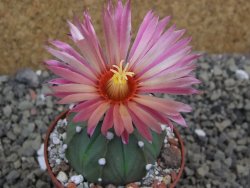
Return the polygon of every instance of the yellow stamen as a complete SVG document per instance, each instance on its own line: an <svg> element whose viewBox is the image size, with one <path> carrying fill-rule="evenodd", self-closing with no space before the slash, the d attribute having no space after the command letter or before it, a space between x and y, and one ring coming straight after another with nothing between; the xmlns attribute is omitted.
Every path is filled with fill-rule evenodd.
<svg viewBox="0 0 250 188"><path fill-rule="evenodd" d="M111 79L108 81L106 86L107 92L110 98L117 100L121 100L125 98L127 95L129 91L128 80L128 76L133 77L134 75L134 73L133 72L129 72L127 71L129 64L128 62L124 68L123 67L124 60L122 60L119 65L120 66L114 65L112 66L117 70L111 69L109 70L114 73Z"/></svg>

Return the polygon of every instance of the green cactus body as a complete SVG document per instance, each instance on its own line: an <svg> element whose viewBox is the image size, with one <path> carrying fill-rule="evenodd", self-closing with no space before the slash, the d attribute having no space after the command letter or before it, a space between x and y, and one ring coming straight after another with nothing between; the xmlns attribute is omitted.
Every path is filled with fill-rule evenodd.
<svg viewBox="0 0 250 188"><path fill-rule="evenodd" d="M66 152L66 156L69 162L76 172L82 174L89 182L107 184L123 185L140 180L146 175L146 165L155 163L160 152L165 137L165 133L159 134L152 132L153 140L151 144L141 136L136 130L130 136L128 144L123 144L121 138L114 135L113 139L109 140L101 134L101 126L102 122L99 123L92 137L89 137L87 133L87 122L75 123L72 122L73 114L68 117L68 123L66 144L69 146ZM99 159L105 159L105 165L99 165ZM77 126L81 127L81 131L77 133L76 130ZM143 147L138 146L139 141L144 143Z"/></svg>

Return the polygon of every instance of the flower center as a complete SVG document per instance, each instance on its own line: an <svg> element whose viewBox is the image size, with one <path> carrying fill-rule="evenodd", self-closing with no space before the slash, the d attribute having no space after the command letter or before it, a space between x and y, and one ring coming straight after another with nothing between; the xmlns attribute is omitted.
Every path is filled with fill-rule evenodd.
<svg viewBox="0 0 250 188"><path fill-rule="evenodd" d="M110 71L105 74L104 75L100 80L100 89L103 96L114 101L123 101L129 99L134 93L136 89L136 85L137 85L134 79L133 80L134 73L127 70L129 65L128 62L124 68L123 67L124 60L122 61L121 61L119 66L115 65L112 66L115 68L111 68Z"/></svg>

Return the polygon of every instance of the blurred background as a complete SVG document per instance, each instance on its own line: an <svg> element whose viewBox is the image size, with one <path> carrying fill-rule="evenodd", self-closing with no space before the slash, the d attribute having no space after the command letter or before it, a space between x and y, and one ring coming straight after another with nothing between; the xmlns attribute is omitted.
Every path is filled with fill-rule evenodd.
<svg viewBox="0 0 250 188"><path fill-rule="evenodd" d="M202 82L198 88L203 91L203 95L185 96L179 96L175 98L193 106L193 112L185 115L189 128L184 128L177 126L180 131L186 147L186 164L183 175L177 187L192 188L250 188L250 83L249 79L250 73L250 0L132 0L132 30L134 38L141 21L148 10L153 9L155 13L161 17L170 15L172 19L171 24L175 23L179 29L187 29L187 36L192 36L192 45L194 50L204 54L197 62L198 68L196 74ZM103 42L103 33L101 25L101 14L103 6L106 0L0 0L0 188L49 188L53 186L44 165L43 150L43 143L48 126L56 116L69 107L56 104L56 100L50 96L44 97L49 91L48 85L44 84L53 75L43 68L41 62L50 57L44 48L49 39L57 39L71 43L67 35L69 30L66 21L73 19L74 15L81 17L82 11L87 9L90 13L96 30Z"/></svg>
<svg viewBox="0 0 250 188"><path fill-rule="evenodd" d="M59 39L65 41L69 41L67 36L68 30L66 20L71 20L74 15L81 16L83 10L87 9L90 13L99 36L102 36L101 19L101 13L105 0L53 0L49 1L45 0L0 0L0 7L0 74L14 73L18 69L22 67L31 67L36 68L41 67L41 63L48 55L43 47L46 43L48 39ZM176 23L178 28L185 28L192 37L194 49L198 51L204 51L212 53L249 53L250 49L250 1L246 0L153 0L132 0L133 18L133 34L135 34L140 23L148 10L152 9L161 17L168 15L172 16L172 23Z"/></svg>

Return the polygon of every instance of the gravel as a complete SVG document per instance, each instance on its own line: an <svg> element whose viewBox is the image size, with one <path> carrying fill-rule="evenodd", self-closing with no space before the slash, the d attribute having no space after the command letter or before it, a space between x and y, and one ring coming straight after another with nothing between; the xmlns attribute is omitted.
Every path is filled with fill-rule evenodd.
<svg viewBox="0 0 250 188"><path fill-rule="evenodd" d="M198 87L204 92L200 95L175 97L179 100L189 104L194 108L193 112L184 115L188 124L189 128L178 127L183 138L186 149L186 164L184 173L177 187L226 188L246 188L250 183L250 151L249 147L250 141L250 83L249 79L250 73L250 58L240 55L205 55L198 60L198 68L197 75L203 83ZM61 112L67 108L55 103L55 99L51 97L45 97L45 93L50 89L47 86L42 84L52 76L45 70L38 74L30 70L32 77L22 81L21 82L20 77L1 75L0 79L0 187L7 188L29 187L30 188L48 188L53 187L47 172L40 168L38 161L39 156L37 153L44 139L47 128L51 121ZM198 136L196 129L204 131L205 136Z"/></svg>

